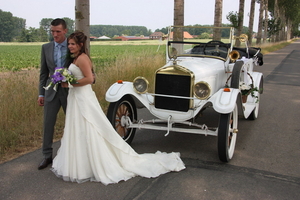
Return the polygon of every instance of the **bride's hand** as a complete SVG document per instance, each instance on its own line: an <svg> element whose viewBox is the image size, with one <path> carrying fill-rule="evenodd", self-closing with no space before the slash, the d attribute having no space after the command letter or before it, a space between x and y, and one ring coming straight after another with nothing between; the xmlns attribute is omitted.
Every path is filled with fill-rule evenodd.
<svg viewBox="0 0 300 200"><path fill-rule="evenodd" d="M61 85L61 87L66 88L68 88L68 83L66 82L62 82Z"/></svg>

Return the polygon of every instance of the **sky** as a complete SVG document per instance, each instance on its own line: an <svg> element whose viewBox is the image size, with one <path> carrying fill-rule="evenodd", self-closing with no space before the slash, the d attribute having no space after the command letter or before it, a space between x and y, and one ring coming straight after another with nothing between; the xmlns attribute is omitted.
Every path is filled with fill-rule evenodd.
<svg viewBox="0 0 300 200"><path fill-rule="evenodd" d="M90 0L90 25L119 25L130 26L134 25L139 26L144 26L154 32L155 30L167 27L173 24L174 8L174 0ZM33 27L37 29L42 18L59 18L68 17L75 20L75 0L0 0L0 10L11 12L16 17L26 19L26 28ZM196 24L207 25L213 25L214 21L214 12L215 0L184 0L184 25L192 25ZM229 22L226 18L226 15L231 11L238 11L239 7L239 0L223 0L223 4L222 23L229 24ZM250 0L245 0L244 22L244 26L248 26L250 9ZM259 4L256 3L255 10L254 31L257 31Z"/></svg>

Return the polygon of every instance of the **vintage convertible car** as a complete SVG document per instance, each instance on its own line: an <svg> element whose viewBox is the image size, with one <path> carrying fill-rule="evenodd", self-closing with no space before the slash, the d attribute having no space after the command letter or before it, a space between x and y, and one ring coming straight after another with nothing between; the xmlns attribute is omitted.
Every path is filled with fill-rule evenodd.
<svg viewBox="0 0 300 200"><path fill-rule="evenodd" d="M253 120L257 118L259 110L260 96L263 90L263 73L253 71L254 66L263 65L263 57L259 48L248 47L246 35L234 36L234 29L229 27L216 28L208 27L206 31L204 27L199 27L202 32L212 33L215 28L223 35L220 39L206 42L202 39L187 37L189 31L197 27L170 27L167 42L167 53L166 64L155 71L154 91L150 94L148 87L150 83L143 77L136 77L133 82L119 81L111 86L106 93L106 99L110 104L106 115L119 134L129 143L133 140L136 129L165 130L167 135L171 132L177 132L218 136L218 153L220 161L227 162L233 157L238 129L238 122L239 116ZM198 124L196 120L206 108L212 108L219 116L217 127L209 127L205 124ZM137 115L137 108L146 108L155 118L150 120L139 119ZM240 40L241 47L235 47L234 42ZM225 40L224 35L228 36Z"/></svg>

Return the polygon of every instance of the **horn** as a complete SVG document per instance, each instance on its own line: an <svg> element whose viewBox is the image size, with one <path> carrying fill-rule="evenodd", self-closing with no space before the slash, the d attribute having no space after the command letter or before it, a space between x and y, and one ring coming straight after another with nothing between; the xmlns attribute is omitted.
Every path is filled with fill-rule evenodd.
<svg viewBox="0 0 300 200"><path fill-rule="evenodd" d="M240 53L238 51L234 50L229 53L229 58L232 59L230 60L234 62L235 61L240 58Z"/></svg>

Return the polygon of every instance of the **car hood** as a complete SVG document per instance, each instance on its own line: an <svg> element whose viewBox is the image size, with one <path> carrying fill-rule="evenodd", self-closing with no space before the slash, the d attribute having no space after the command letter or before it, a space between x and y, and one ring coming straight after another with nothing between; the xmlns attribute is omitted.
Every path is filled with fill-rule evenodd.
<svg viewBox="0 0 300 200"><path fill-rule="evenodd" d="M220 73L220 71L224 71L225 67L224 69L225 62L221 60L213 58L202 57L200 58L190 58L192 57L187 58L183 58L181 57L176 60L177 65L181 66L191 71L195 74L196 79L198 79L201 77L206 77ZM173 61L172 61L167 65L173 65Z"/></svg>

